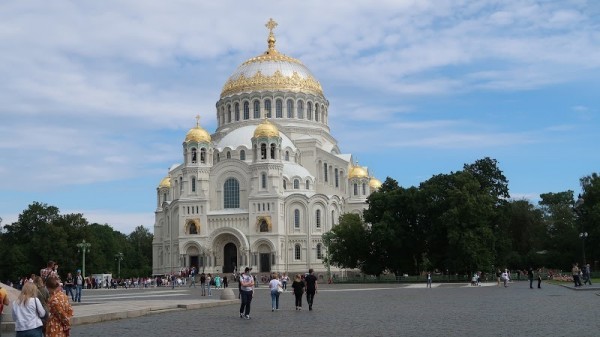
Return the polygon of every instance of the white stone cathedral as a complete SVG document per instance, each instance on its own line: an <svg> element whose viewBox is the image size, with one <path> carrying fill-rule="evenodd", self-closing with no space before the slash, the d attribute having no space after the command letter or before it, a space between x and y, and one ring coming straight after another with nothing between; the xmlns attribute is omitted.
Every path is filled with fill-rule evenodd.
<svg viewBox="0 0 600 337"><path fill-rule="evenodd" d="M157 188L153 249L153 274L168 274L194 266L202 273L230 273L239 268L250 267L257 273L279 272L298 273L312 268L318 273L324 273L328 268L324 262L326 252L321 236L335 226L343 213L360 213L367 207L366 197L381 185L380 181L370 176L367 168L356 165L351 154L342 153L330 132L328 121L329 101L325 98L320 84L304 64L275 50L274 20L266 24L269 31L267 52L242 63L226 82L216 106L218 129L211 135L198 124L187 133L182 145L182 163L173 165Z"/></svg>

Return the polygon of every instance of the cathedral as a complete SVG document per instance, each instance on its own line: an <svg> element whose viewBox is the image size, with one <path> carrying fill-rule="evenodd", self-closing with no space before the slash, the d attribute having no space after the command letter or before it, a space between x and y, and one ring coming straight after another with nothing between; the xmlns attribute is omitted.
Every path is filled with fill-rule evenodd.
<svg viewBox="0 0 600 337"><path fill-rule="evenodd" d="M200 125L198 115L196 125L188 131L182 144L182 162L172 166L157 187L153 248L153 274L167 274L194 267L204 273L230 273L248 266L256 273L282 272L295 273L305 272L310 268L321 274L329 270L325 262L326 252L321 236L336 225L343 213L360 213L367 207L366 198L382 184L371 176L367 168L358 165L350 154L342 153L329 128L329 104L319 82L302 62L277 51L273 29L278 25L271 19L266 25L269 31L266 52L242 63L226 81L216 105L218 127L212 135Z"/></svg>

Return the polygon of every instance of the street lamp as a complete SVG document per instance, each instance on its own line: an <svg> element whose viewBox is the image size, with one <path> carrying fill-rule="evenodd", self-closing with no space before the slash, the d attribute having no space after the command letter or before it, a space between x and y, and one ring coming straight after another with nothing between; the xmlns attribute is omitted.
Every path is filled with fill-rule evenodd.
<svg viewBox="0 0 600 337"><path fill-rule="evenodd" d="M583 266L587 265L586 264L585 247L585 240L588 236L587 232L583 231L583 222L581 218L583 214L582 208L584 203L584 199L579 195L578 199L575 203L573 207L573 210L577 215L581 225L581 232L579 233L579 237L581 240L582 244L582 248Z"/></svg>
<svg viewBox="0 0 600 337"><path fill-rule="evenodd" d="M120 264L124 257L124 254L122 252L118 252L120 253L115 254L115 258L118 262L118 277L120 280Z"/></svg>
<svg viewBox="0 0 600 337"><path fill-rule="evenodd" d="M86 242L84 238L81 242L75 245L77 246L79 251L81 251L83 255L82 264L82 274L84 278L86 277L85 270L85 258L86 252L88 252L90 251L91 243Z"/></svg>
<svg viewBox="0 0 600 337"><path fill-rule="evenodd" d="M586 264L585 246L585 240L588 236L588 233L586 232L582 232L578 234L582 242L582 250L583 262L583 266L587 265Z"/></svg>

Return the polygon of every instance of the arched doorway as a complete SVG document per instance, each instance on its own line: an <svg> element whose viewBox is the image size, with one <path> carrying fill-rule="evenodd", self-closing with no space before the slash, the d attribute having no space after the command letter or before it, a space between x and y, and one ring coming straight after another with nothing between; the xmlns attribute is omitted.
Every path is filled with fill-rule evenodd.
<svg viewBox="0 0 600 337"><path fill-rule="evenodd" d="M235 244L231 242L228 242L224 247L224 249L223 254L224 258L223 262L224 264L222 268L223 273L233 273L233 272L236 268L238 264L237 257L237 248Z"/></svg>

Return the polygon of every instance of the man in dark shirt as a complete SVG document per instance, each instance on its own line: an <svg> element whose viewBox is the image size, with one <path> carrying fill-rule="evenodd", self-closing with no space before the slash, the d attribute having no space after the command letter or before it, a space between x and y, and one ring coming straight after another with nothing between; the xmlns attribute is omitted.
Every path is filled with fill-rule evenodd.
<svg viewBox="0 0 600 337"><path fill-rule="evenodd" d="M306 290L307 301L309 306L309 310L312 311L312 308L314 297L317 291L317 279L315 275L314 277L314 271L311 267L311 269L309 269L309 276L308 274L305 278Z"/></svg>

